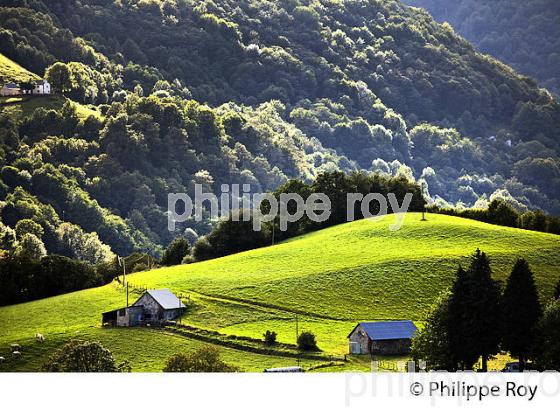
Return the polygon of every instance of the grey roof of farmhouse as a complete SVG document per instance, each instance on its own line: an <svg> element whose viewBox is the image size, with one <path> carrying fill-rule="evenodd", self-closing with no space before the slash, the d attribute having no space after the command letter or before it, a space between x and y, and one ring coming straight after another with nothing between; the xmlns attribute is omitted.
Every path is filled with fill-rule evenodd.
<svg viewBox="0 0 560 410"><path fill-rule="evenodd" d="M4 85L6 86L5 87L10 89L14 89L19 88L17 84L13 83L8 83Z"/></svg>
<svg viewBox="0 0 560 410"><path fill-rule="evenodd" d="M152 296L161 307L165 309L170 309L185 308L186 306L168 289L160 289L156 290L148 290L147 293Z"/></svg>
<svg viewBox="0 0 560 410"><path fill-rule="evenodd" d="M406 339L411 339L417 330L417 328L412 321L408 320L402 321L371 322L360 322L350 334L359 326L363 329L371 340L383 340Z"/></svg>

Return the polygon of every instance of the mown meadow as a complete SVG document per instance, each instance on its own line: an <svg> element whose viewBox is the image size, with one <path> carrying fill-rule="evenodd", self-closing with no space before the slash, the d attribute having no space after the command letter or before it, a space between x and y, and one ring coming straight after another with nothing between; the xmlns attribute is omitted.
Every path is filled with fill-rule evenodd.
<svg viewBox="0 0 560 410"><path fill-rule="evenodd" d="M549 299L560 276L560 238L554 235L492 225L450 216L428 214L428 221L421 221L421 214L409 213L400 231L389 231L394 215L380 220L363 220L345 224L309 234L272 246L199 263L136 273L126 277L132 287L167 288L184 296L189 308L180 322L196 328L259 339L267 329L277 332L279 342L295 345L296 321L299 332L309 330L315 334L323 356L342 357L347 351L347 335L359 320L412 319L420 326L437 295L449 287L459 264L467 265L469 256L477 247L489 254L495 278L505 280L517 257L525 257L531 264L542 301ZM161 330L149 329L113 329L101 327L101 313L126 305L126 295L121 285L114 282L109 285L22 304L0 308L0 355L8 351L10 342L24 346L24 357L3 370L38 370L50 351L65 340L79 338L98 340L115 353L118 360L130 360L134 371L160 371L167 357L178 351L189 351L206 342L180 337ZM297 364L295 358L250 353L222 346L223 357L247 371L262 371L265 367ZM368 370L369 362L353 358L350 362L321 370ZM33 338L37 332L44 334L47 341L41 346ZM318 360L303 360L302 365L308 368L322 362ZM132 293L131 302L139 295Z"/></svg>

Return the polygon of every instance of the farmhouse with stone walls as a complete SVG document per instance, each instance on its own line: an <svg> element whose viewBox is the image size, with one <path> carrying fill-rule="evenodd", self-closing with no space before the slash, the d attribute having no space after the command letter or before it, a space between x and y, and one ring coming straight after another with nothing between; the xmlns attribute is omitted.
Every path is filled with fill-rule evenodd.
<svg viewBox="0 0 560 410"><path fill-rule="evenodd" d="M177 298L169 289L160 289L158 290L148 290L136 301L130 306L106 312L102 314L102 323L105 325L119 326L123 327L144 325L151 324L157 325L177 318L183 313L186 307L179 298Z"/></svg>

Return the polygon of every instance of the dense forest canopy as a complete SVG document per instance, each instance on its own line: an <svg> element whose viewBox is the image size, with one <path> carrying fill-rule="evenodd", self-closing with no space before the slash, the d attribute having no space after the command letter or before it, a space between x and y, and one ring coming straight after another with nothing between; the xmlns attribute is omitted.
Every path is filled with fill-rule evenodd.
<svg viewBox="0 0 560 410"><path fill-rule="evenodd" d="M560 215L559 102L550 93L502 63L478 52L449 26L436 23L426 12L392 1L359 0L283 1L105 0L76 1L0 0L0 53L32 71L53 80L59 97L98 106L102 115L81 119L70 100L60 109L40 108L23 120L0 114L2 233L8 248L26 246L36 253L56 253L95 263L106 261L114 253L149 252L158 256L173 237L189 230L193 237L209 233L211 222L184 222L176 232L167 232L167 194L173 192L193 193L195 182L217 193L223 183L251 184L252 191L272 191L294 177L310 182L323 172L360 170L425 182L435 204L484 207L494 198L503 198L520 211L536 207ZM41 229L24 230L18 237L16 226L21 219L37 223Z"/></svg>
<svg viewBox="0 0 560 410"><path fill-rule="evenodd" d="M560 3L556 0L489 0L404 0L407 4L427 9L437 21L448 21L457 32L475 45L480 51L487 53L508 64L520 72L538 79L541 85L560 95Z"/></svg>

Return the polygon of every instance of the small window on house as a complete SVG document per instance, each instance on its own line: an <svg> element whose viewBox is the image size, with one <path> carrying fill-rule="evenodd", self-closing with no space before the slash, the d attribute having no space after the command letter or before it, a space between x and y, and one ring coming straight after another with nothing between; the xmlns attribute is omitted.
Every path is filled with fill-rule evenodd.
<svg viewBox="0 0 560 410"><path fill-rule="evenodd" d="M121 316L125 316L126 314L126 309L121 309L118 311L118 315Z"/></svg>

